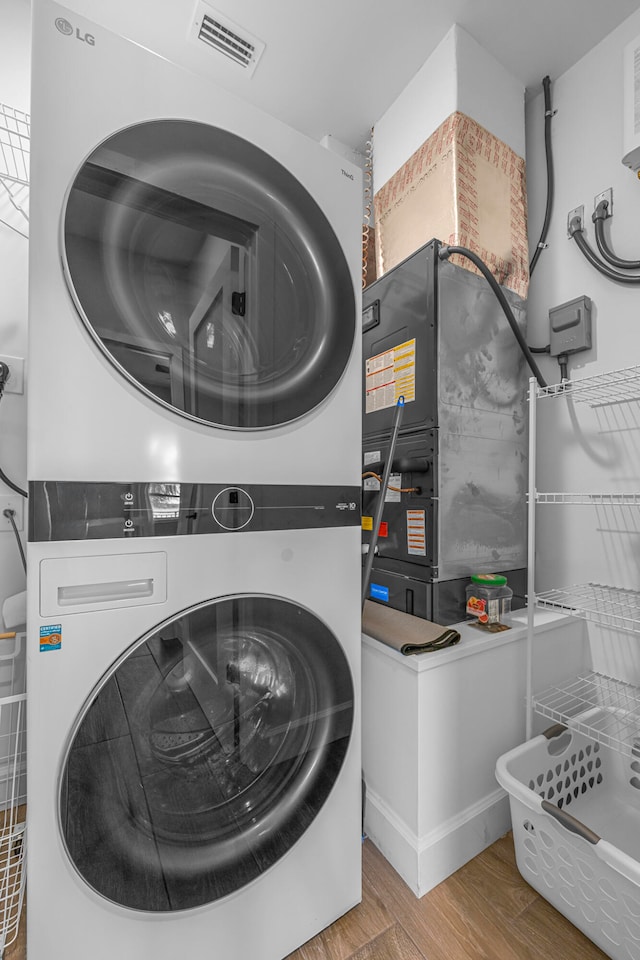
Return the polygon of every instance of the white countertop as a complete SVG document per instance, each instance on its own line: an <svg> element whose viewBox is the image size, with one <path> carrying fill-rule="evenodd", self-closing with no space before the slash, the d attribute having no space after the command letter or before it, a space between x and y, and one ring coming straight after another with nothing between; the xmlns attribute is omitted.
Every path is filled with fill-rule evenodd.
<svg viewBox="0 0 640 960"><path fill-rule="evenodd" d="M463 658L476 655L500 646L526 639L527 633L527 609L522 609L514 612L511 617L511 629L495 633L487 633L476 627L469 621L448 625L460 632L461 638L457 644L439 651L408 655L404 655L395 649L363 633L362 640L364 647L390 658L410 670L417 672L436 668ZM534 612L534 628L536 633L543 633L556 628L564 623L572 623L575 618L550 610L539 609Z"/></svg>

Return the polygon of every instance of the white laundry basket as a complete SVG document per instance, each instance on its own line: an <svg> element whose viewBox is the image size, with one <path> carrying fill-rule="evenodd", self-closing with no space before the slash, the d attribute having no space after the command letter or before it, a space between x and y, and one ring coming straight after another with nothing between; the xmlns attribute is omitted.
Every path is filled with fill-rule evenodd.
<svg viewBox="0 0 640 960"><path fill-rule="evenodd" d="M517 864L523 878L613 960L640 960L640 736L631 756L625 756L559 724L502 756L497 763L496 778L509 794Z"/></svg>

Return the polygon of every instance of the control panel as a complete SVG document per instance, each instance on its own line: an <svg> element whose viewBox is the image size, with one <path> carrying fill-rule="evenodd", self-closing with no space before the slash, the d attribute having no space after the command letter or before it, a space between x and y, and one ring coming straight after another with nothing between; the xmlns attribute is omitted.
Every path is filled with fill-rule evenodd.
<svg viewBox="0 0 640 960"><path fill-rule="evenodd" d="M139 483L34 481L30 484L29 501L30 516L29 537L32 542L172 536L271 530L353 526L361 525L360 487L293 485L190 484L169 482Z"/></svg>

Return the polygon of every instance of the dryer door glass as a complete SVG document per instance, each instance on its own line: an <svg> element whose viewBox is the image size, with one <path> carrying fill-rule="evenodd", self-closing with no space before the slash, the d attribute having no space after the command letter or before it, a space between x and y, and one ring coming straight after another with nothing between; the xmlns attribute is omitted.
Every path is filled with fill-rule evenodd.
<svg viewBox="0 0 640 960"><path fill-rule="evenodd" d="M157 401L194 420L235 429L262 429L297 420L318 405L335 388L348 362L356 331L354 287L342 248L328 220L304 187L280 163L250 143L224 130L189 121L165 120L144 123L125 129L101 144L82 165L70 189L64 215L64 258L66 278L77 309L97 343L122 374Z"/></svg>
<svg viewBox="0 0 640 960"><path fill-rule="evenodd" d="M291 848L318 814L338 778L351 737L354 693L349 666L338 640L316 616L290 601L268 596L237 596L199 605L139 639L101 680L79 716L61 771L59 801L60 826L68 855L83 880L108 900L139 911L169 912L199 906L225 897L265 872Z"/></svg>

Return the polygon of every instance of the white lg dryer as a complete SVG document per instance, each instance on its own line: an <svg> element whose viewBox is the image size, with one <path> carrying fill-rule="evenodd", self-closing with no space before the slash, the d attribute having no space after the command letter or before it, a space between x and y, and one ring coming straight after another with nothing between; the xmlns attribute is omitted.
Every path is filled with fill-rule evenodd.
<svg viewBox="0 0 640 960"><path fill-rule="evenodd" d="M202 78L48 0L34 0L33 11L31 190L29 480L133 479L193 482L243 478L244 482L341 483L359 476L360 382L359 338L362 203L360 171L317 143ZM191 16L185 8L185 46Z"/></svg>
<svg viewBox="0 0 640 960"><path fill-rule="evenodd" d="M361 894L359 514L352 489L316 486L46 482L34 485L30 536L28 680L28 948L30 960L173 960L180 956L218 960L280 960L359 902Z"/></svg>

